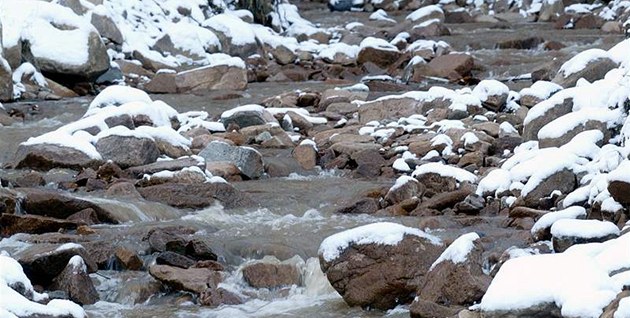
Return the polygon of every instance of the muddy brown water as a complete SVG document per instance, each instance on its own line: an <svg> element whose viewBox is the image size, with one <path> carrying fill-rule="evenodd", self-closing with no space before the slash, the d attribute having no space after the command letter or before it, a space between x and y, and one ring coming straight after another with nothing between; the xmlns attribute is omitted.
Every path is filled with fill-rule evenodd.
<svg viewBox="0 0 630 318"><path fill-rule="evenodd" d="M426 220L414 217L378 217L366 215L337 215L334 211L367 191L390 186L394 180L367 181L351 179L333 171L324 171L315 176L295 176L234 183L235 187L250 194L261 205L257 208L226 211L219 206L196 211L180 210L141 200L107 198L97 194L80 195L114 211L129 220L120 226L97 226L102 239L141 249L142 238L151 227L169 225L190 226L197 229L195 235L208 241L233 272L224 284L227 288L253 296L244 305L225 306L215 309L201 308L174 295L157 294L144 303L134 304L134 300L151 280L146 273L103 271L94 276L102 301L86 308L91 317L347 317L407 317L407 310L401 308L388 312L370 312L348 307L330 287L318 271L317 250L321 241L331 234L360 225L380 221L396 222L415 227L427 224ZM506 78L527 73L554 58L566 60L577 52L594 47L607 49L621 40L621 36L603 34L595 30L554 30L550 24L532 24L518 22L505 29L497 29L485 24L448 25L453 35L439 38L448 42L454 50L471 52L482 67L477 71L480 78ZM83 97L59 101L37 102L41 110L35 114L28 114L29 102L5 104L5 108L17 108L27 112L26 120L8 127L0 127L0 163L9 163L20 142L81 118L92 98ZM206 111L216 118L222 112L235 106L259 102L266 97L293 90L322 90L336 85L314 82L300 83L253 83L236 99L222 99L228 92L214 92L204 95L153 95L153 99L163 100L181 112L200 110ZM270 255L284 260L297 256L305 262L299 264L305 274L305 285L280 293L248 288L239 275L239 268L244 262ZM441 216L434 219L441 228L430 232L448 241L464 233L475 231L485 236L484 243L487 249L499 252L522 240L515 231L502 228L498 218L473 218L459 219L455 216ZM367 13L352 12L329 14L321 4L309 4L303 16L324 26L337 26L356 21L368 24ZM507 39L524 38L533 35L564 43L567 47L559 51L529 50L495 50L496 43ZM0 241L0 248L16 253L28 247L24 235ZM513 89L528 86L529 82L508 82ZM0 176L12 172L0 170ZM401 20L404 14L394 18Z"/></svg>

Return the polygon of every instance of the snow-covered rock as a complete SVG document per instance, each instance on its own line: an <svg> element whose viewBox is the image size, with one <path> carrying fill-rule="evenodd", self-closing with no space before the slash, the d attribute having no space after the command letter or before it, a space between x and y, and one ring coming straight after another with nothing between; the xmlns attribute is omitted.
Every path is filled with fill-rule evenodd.
<svg viewBox="0 0 630 318"><path fill-rule="evenodd" d="M374 223L335 234L325 239L320 245L319 254L322 269L333 286L342 296L348 305L385 309L389 309L411 300L413 295L420 286L414 286L414 281L425 276L433 260L437 258L443 249L441 240L420 230L393 223Z"/></svg>
<svg viewBox="0 0 630 318"><path fill-rule="evenodd" d="M603 78L606 73L619 65L611 58L611 56L609 52L599 49L589 49L578 54L562 65L556 76L552 81L566 88L574 86L581 77L591 82Z"/></svg>
<svg viewBox="0 0 630 318"><path fill-rule="evenodd" d="M264 169L262 155L254 149L249 147L242 147L232 146L226 143L218 141L212 141L198 154L208 162L231 162L237 166L246 177L253 179L259 178L264 174Z"/></svg>
<svg viewBox="0 0 630 318"><path fill-rule="evenodd" d="M563 252L573 245L597 242L604 242L618 237L620 233L619 228L613 223L607 221L591 220L569 219L560 219L553 223L551 227L551 232L554 251L559 252Z"/></svg>

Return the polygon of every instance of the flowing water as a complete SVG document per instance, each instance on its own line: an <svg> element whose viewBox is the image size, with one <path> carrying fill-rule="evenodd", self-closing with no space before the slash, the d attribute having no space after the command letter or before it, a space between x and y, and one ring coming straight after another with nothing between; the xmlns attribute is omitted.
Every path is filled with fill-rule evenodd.
<svg viewBox="0 0 630 318"><path fill-rule="evenodd" d="M250 209L225 210L219 205L196 211L180 210L138 199L115 199L96 194L81 196L108 209L127 222L119 225L97 225L102 240L110 240L116 244L141 248L143 236L153 227L166 225L189 226L196 230L194 236L203 237L228 267L230 274L221 286L249 299L244 304L210 309L194 305L186 295L163 293L150 297L150 291L156 291L155 282L144 272L101 271L93 276L102 300L97 304L85 307L91 317L252 317L404 317L409 315L405 307L386 312L374 312L348 307L328 283L318 266L317 253L320 242L331 234L360 225L380 221L396 222L415 227L421 226L425 220L413 217L380 217L365 215L341 215L333 212L367 191L391 186L393 181L364 181L351 179L333 171L323 171L315 176L298 176L234 183L235 187L249 194L261 206ZM504 78L531 72L533 66L543 63L556 56L566 58L575 52L594 47L608 48L620 40L620 36L602 36L596 31L558 31L545 24L528 25L522 24L509 29L490 29L482 25L453 25L451 29L454 35L444 38L455 50L469 50L486 67L481 71L482 77ZM8 163L20 142L80 118L87 108L91 98L78 98L55 102L41 102L39 113L27 115L25 122L0 128L0 163ZM161 95L152 97L165 101L179 111L204 110L216 117L223 111L238 105L259 102L264 98L295 89L322 89L332 87L329 83L252 84L238 99L223 100L220 92L204 95ZM297 264L303 273L303 286L277 291L259 290L246 286L240 270L248 261L270 256ZM518 240L510 239L513 231L500 227L497 220L480 217L475 221L459 222L455 216L438 217L445 228L432 233L448 241L463 233L474 231L491 235L494 239L484 243L487 250L502 251ZM558 52L538 50L494 50L496 39L514 36L523 38L535 34L567 44L566 48ZM305 13L306 17L327 24L339 25L341 21L366 20L367 13L328 14L319 8ZM0 242L0 248L16 253L28 247L25 236L19 235ZM4 104L8 108L29 109L30 103ZM0 176L10 173L0 169ZM145 256L148 263L151 256Z"/></svg>

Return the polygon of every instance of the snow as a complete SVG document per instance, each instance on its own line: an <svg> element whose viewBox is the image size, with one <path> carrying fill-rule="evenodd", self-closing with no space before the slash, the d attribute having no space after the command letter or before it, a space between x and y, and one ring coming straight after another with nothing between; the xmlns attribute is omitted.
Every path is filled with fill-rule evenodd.
<svg viewBox="0 0 630 318"><path fill-rule="evenodd" d="M459 182L463 182L465 181L473 183L476 182L477 178L475 175L463 169L452 166L441 164L443 163L427 163L417 167L411 176L415 177L430 173L435 173L444 177L450 177L455 179Z"/></svg>
<svg viewBox="0 0 630 318"><path fill-rule="evenodd" d="M141 90L134 88L125 86L113 85L106 88L94 98L89 107L85 116L88 116L97 112L98 112L97 108L103 108L109 106L117 106L132 102L140 102L151 103L152 101L148 94Z"/></svg>
<svg viewBox="0 0 630 318"><path fill-rule="evenodd" d="M424 232L418 229L407 227L399 224L387 222L379 222L358 227L335 234L328 237L322 242L319 249L319 253L325 261L330 262L334 260L340 256L341 252L353 244L362 245L372 244L383 245L396 245L403 240L405 235L411 235L423 238L427 240L432 244L437 245L443 244L439 238Z"/></svg>
<svg viewBox="0 0 630 318"><path fill-rule="evenodd" d="M330 61L334 61L337 53L343 54L347 56L352 59L356 58L358 54L359 50L359 46L355 45L349 45L345 43L339 42L340 43L335 43L327 46L322 49L318 52L317 57L326 60Z"/></svg>
<svg viewBox="0 0 630 318"><path fill-rule="evenodd" d="M531 229L531 233L533 234L543 229L550 228L553 224L559 220L564 219L575 219L586 216L586 212L585 208L577 206L573 206L560 211L550 212L541 216Z"/></svg>
<svg viewBox="0 0 630 318"><path fill-rule="evenodd" d="M481 140L472 132L468 132L463 135L462 136L460 140L464 142L464 146L466 147L470 145L472 145L479 142Z"/></svg>
<svg viewBox="0 0 630 318"><path fill-rule="evenodd" d="M231 44L236 45L244 45L256 43L256 36L249 24L232 15L226 14L218 14L202 22L204 27L209 27L223 33L226 37L230 39Z"/></svg>
<svg viewBox="0 0 630 318"><path fill-rule="evenodd" d="M3 23L3 47L15 47L20 39L29 41L31 51L35 57L72 66L79 66L84 64L89 60L88 39L91 33L99 34L94 27L86 20L73 13L71 9L56 4L39 1L21 1L1 0L0 5L0 19ZM64 30L54 26L64 26Z"/></svg>
<svg viewBox="0 0 630 318"><path fill-rule="evenodd" d="M429 5L424 7L423 7L416 10L408 15L405 19L414 22L425 18L433 14L439 14L443 15L444 13L440 6L434 5Z"/></svg>
<svg viewBox="0 0 630 318"><path fill-rule="evenodd" d="M411 171L411 170L410 166L406 163L405 159L401 158L397 158L392 165L393 169L397 170L398 171L407 172Z"/></svg>
<svg viewBox="0 0 630 318"><path fill-rule="evenodd" d="M499 127L501 131L502 132L506 134L518 134L518 130L508 122L506 121L504 122L502 122Z"/></svg>
<svg viewBox="0 0 630 318"><path fill-rule="evenodd" d="M262 114L262 113L266 111L264 107L260 105L254 104L249 104L247 105L239 106L226 111L222 113L221 118L224 119L231 117L238 113L245 112L254 112Z"/></svg>
<svg viewBox="0 0 630 318"><path fill-rule="evenodd" d="M32 64L27 62L22 64L14 71L12 76L12 80L14 84L21 83L22 79L25 75L30 75L30 80L37 84L38 86L43 87L47 87L47 82L44 76L39 72L37 70Z"/></svg>
<svg viewBox="0 0 630 318"><path fill-rule="evenodd" d="M490 171L487 176L480 180L476 192L477 195L482 195L489 192L496 193L500 193L510 189L510 186L512 182L510 171L500 168Z"/></svg>
<svg viewBox="0 0 630 318"><path fill-rule="evenodd" d="M582 70L589 64L596 60L600 59L611 58L611 54L609 52L599 49L590 49L581 52L576 55L561 66L559 73L561 73L566 77L567 77Z"/></svg>
<svg viewBox="0 0 630 318"><path fill-rule="evenodd" d="M614 318L625 318L630 317L630 297L625 297L619 301L619 304L617 309L613 317Z"/></svg>
<svg viewBox="0 0 630 318"><path fill-rule="evenodd" d="M431 270L436 266L441 263L445 261L450 261L455 264L464 263L467 259L468 255L474 248L474 242L480 238L477 233L472 232L460 236L454 241L449 246L438 258L431 266L430 269Z"/></svg>
<svg viewBox="0 0 630 318"><path fill-rule="evenodd" d="M487 100L490 96L494 96L509 95L509 88L504 84L496 80L483 80L473 89L472 94L479 98L483 102Z"/></svg>
<svg viewBox="0 0 630 318"><path fill-rule="evenodd" d="M42 144L50 144L75 149L82 152L94 160L102 160L101 154L97 152L95 147L88 141L82 138L77 138L65 131L58 130L51 132L36 137L32 137L21 144L26 146Z"/></svg>
<svg viewBox="0 0 630 318"><path fill-rule="evenodd" d="M366 38L362 40L359 46L360 49L369 48L374 48L379 50L394 51L398 51L398 48L383 39L371 37L366 37Z"/></svg>
<svg viewBox="0 0 630 318"><path fill-rule="evenodd" d="M369 18L370 20L385 21L396 23L396 21L388 16L387 12L381 9L379 9L370 15Z"/></svg>
<svg viewBox="0 0 630 318"><path fill-rule="evenodd" d="M513 311L543 304L554 304L561 308L561 315L571 317L597 318L603 312L602 308L612 301L621 289L596 260L582 253L562 253L560 254L548 254L527 256L511 259L504 263L490 285L479 306L482 311Z"/></svg>
<svg viewBox="0 0 630 318"><path fill-rule="evenodd" d="M628 183L630 183L630 161L626 160L622 161L617 168L608 174L608 179L610 182L615 181L622 181Z"/></svg>
<svg viewBox="0 0 630 318"><path fill-rule="evenodd" d="M552 82L546 81L536 81L533 85L528 88L523 89L518 93L522 96L533 96L542 99L546 99L550 96L559 91L562 90L562 86Z"/></svg>
<svg viewBox="0 0 630 318"><path fill-rule="evenodd" d="M31 283L24 273L22 267L17 261L6 255L0 255L0 296L0 314L2 317L27 316L46 316L50 315L59 316L68 315L75 318L80 318L85 317L85 313L79 305L66 300L52 300L46 305L40 304L34 301L43 301L47 299L47 295L35 292ZM10 287L18 284L23 285L26 295L32 295L33 302Z"/></svg>
<svg viewBox="0 0 630 318"><path fill-rule="evenodd" d="M538 133L538 139L553 138L558 138L575 128L581 125L585 125L589 121L598 121L604 123L608 126L608 123L613 123L619 119L621 114L616 110L605 110L594 108L587 108L581 110L572 112L558 118L549 123L540 129Z"/></svg>
<svg viewBox="0 0 630 318"><path fill-rule="evenodd" d="M619 236L620 231L614 223L606 221L573 219L560 219L553 223L551 227L551 234L555 237L568 237L591 238L599 238L611 235Z"/></svg>
<svg viewBox="0 0 630 318"><path fill-rule="evenodd" d="M413 182L418 183L418 181L414 178L409 176L403 175L399 177L398 177L394 185L390 188L388 192L391 192L396 190L401 187L410 182Z"/></svg>

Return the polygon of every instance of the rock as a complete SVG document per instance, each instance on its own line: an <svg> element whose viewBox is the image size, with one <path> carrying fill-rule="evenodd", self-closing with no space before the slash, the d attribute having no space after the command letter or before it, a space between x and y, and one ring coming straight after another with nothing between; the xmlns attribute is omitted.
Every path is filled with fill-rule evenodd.
<svg viewBox="0 0 630 318"><path fill-rule="evenodd" d="M630 291L626 290L622 290L617 296L609 305L604 308L603 307L603 312L600 316L600 318L614 318L616 313L619 308L619 304L621 300L630 297Z"/></svg>
<svg viewBox="0 0 630 318"><path fill-rule="evenodd" d="M233 187L229 184L225 183L182 184L166 183L137 189L146 200L160 202L174 207L186 209L201 209L213 205L218 201L227 209L242 207L252 206L253 202L250 198Z"/></svg>
<svg viewBox="0 0 630 318"><path fill-rule="evenodd" d="M431 76L449 79L451 81L456 81L466 77L471 77L471 72L474 66L474 60L471 56L464 54L449 54L436 57L427 64L415 64L413 72L412 81L417 82L421 82L425 76Z"/></svg>
<svg viewBox="0 0 630 318"><path fill-rule="evenodd" d="M351 154L351 159L356 163L357 167L354 172L355 177L374 178L378 177L381 173L381 168L387 165L387 163L384 158L380 155L379 150L373 149L368 149L364 150L357 151Z"/></svg>
<svg viewBox="0 0 630 318"><path fill-rule="evenodd" d="M81 0L59 0L59 5L66 7L71 9L75 14L80 15L87 13L88 9L79 1Z"/></svg>
<svg viewBox="0 0 630 318"><path fill-rule="evenodd" d="M60 230L71 230L77 228L77 223L70 221L61 220L53 218L34 215L16 215L3 213L0 217L0 234L4 237L8 237L18 233L39 234L53 232L57 232Z"/></svg>
<svg viewBox="0 0 630 318"><path fill-rule="evenodd" d="M140 61L119 60L114 61L119 68L123 73L125 77L134 77L143 76L151 78L155 75L153 71L143 68L142 63L138 62Z"/></svg>
<svg viewBox="0 0 630 318"><path fill-rule="evenodd" d="M27 145L21 144L18 148L14 157L14 166L16 169L23 168L29 168L42 171L47 171L56 168L67 168L77 170L88 167L96 168L101 164L101 160L92 158L83 152L76 149L62 146L49 144L41 144Z"/></svg>
<svg viewBox="0 0 630 318"><path fill-rule="evenodd" d="M95 146L97 151L101 154L104 160L111 160L122 168L145 165L156 161L160 153L156 143L152 139L127 136L111 135L100 139L99 139Z"/></svg>
<svg viewBox="0 0 630 318"><path fill-rule="evenodd" d="M31 171L19 177L15 180L15 187L33 187L44 186L46 182L45 181L41 174L35 171Z"/></svg>
<svg viewBox="0 0 630 318"><path fill-rule="evenodd" d="M172 288L175 290L187 291L199 294L204 292L211 286L216 286L221 279L221 274L218 272L212 271L206 268L192 268L184 269L166 265L153 265L149 267L149 274L159 281Z"/></svg>
<svg viewBox="0 0 630 318"><path fill-rule="evenodd" d="M465 200L455 204L455 208L458 213L463 213L471 215L476 214L484 208L486 203L483 197L482 197L473 193L466 196Z"/></svg>
<svg viewBox="0 0 630 318"><path fill-rule="evenodd" d="M101 15L95 12L93 12L91 16L91 24L97 29L101 36L106 38L115 43L121 45L123 44L123 36L118 27L111 17L105 15Z"/></svg>
<svg viewBox="0 0 630 318"><path fill-rule="evenodd" d="M84 200L72 197L60 191L46 189L20 188L19 192L25 195L24 201L22 206L25 211L30 214L52 217L60 219L65 219L78 212L88 209L93 209L101 222L114 223L118 223L115 217L110 212L91 202Z"/></svg>
<svg viewBox="0 0 630 318"><path fill-rule="evenodd" d="M622 26L621 22L617 21L606 21L601 27L601 31L605 33L622 34L623 32L622 30Z"/></svg>
<svg viewBox="0 0 630 318"><path fill-rule="evenodd" d="M243 267L243 279L251 286L257 288L268 288L270 289L285 286L300 285L300 274L298 270L295 266L288 264L277 264L258 262Z"/></svg>
<svg viewBox="0 0 630 318"><path fill-rule="evenodd" d="M400 203L408 199L415 197L421 198L424 192L425 188L423 184L419 183L416 179L410 177L404 176L400 176L397 180L395 185L390 188L385 197L385 201L392 205Z"/></svg>
<svg viewBox="0 0 630 318"><path fill-rule="evenodd" d="M480 98L483 106L492 111L497 112L501 111L505 105L508 97L509 92L509 88L504 84L496 80L482 80L473 90L473 94ZM497 136L497 134L492 136Z"/></svg>
<svg viewBox="0 0 630 318"><path fill-rule="evenodd" d="M212 90L242 90L246 88L247 84L247 72L245 68L237 66L219 65L214 66L206 66L183 72L177 73L175 80L177 87L177 92L181 93L200 92Z"/></svg>
<svg viewBox="0 0 630 318"><path fill-rule="evenodd" d="M465 200L471 193L471 189L467 188L457 190L437 193L430 198L425 200L419 205L418 210L421 211L425 209L431 209L440 211L444 209L453 207L457 204Z"/></svg>
<svg viewBox="0 0 630 318"><path fill-rule="evenodd" d="M575 22L574 27L576 29L600 29L603 25L605 22L605 20L599 16L591 13L589 13L579 17Z"/></svg>
<svg viewBox="0 0 630 318"><path fill-rule="evenodd" d="M207 147L202 150L198 155L204 158L208 162L228 162L232 163L238 167L244 175L251 179L260 178L264 172L263 160L261 154L253 148L245 147L235 147L223 142L214 141L209 143Z"/></svg>
<svg viewBox="0 0 630 318"><path fill-rule="evenodd" d="M250 24L247 23L235 16L225 13L221 13L213 16L202 23L203 27L209 28L216 34L220 41L222 52L232 56L237 56L244 59L252 55L259 53L259 44L255 34Z"/></svg>
<svg viewBox="0 0 630 318"><path fill-rule="evenodd" d="M319 256L321 267L331 284L350 306L361 306L385 310L410 301L415 293L423 283L425 275L431 264L439 255L443 248L436 237L424 236L422 237L407 231L417 231L397 224L387 223L374 223L337 234L328 238L321 244ZM370 244L370 239L362 239L362 243L357 243L351 239L356 235L365 238L364 234L368 236L378 233L379 228L395 231L401 239L397 244ZM344 242L342 246L336 245L340 242Z"/></svg>
<svg viewBox="0 0 630 318"><path fill-rule="evenodd" d="M72 257L63 271L53 280L51 288L61 290L68 293L69 299L81 305L88 305L96 303L99 299L99 296L88 274L86 265L82 257L77 255Z"/></svg>
<svg viewBox="0 0 630 318"><path fill-rule="evenodd" d="M619 229L614 223L607 221L592 220L572 219L560 219L553 223L551 230L553 248L556 253L561 253L565 251L570 247L577 244L598 243L604 242L619 237L620 233ZM579 231L579 229L588 229L588 231Z"/></svg>
<svg viewBox="0 0 630 318"><path fill-rule="evenodd" d="M336 211L336 213L345 214L372 214L378 211L380 207L377 200L373 198L361 198L352 204L341 208Z"/></svg>
<svg viewBox="0 0 630 318"><path fill-rule="evenodd" d="M146 174L153 174L162 171L180 171L183 169L191 167L198 167L203 170L205 167L204 163L194 158L188 157L171 160L159 161L145 165L140 166L130 167L124 171L136 178L139 178Z"/></svg>
<svg viewBox="0 0 630 318"><path fill-rule="evenodd" d="M272 52L272 54L277 63L281 65L285 65L294 63L296 61L297 57L296 53L290 49L283 45L278 45Z"/></svg>
<svg viewBox="0 0 630 318"><path fill-rule="evenodd" d="M237 295L221 287L217 288L212 288L212 287L201 293L199 297L199 301L200 305L204 306L213 307L217 307L221 305L235 305L242 304L243 300Z"/></svg>
<svg viewBox="0 0 630 318"><path fill-rule="evenodd" d="M437 304L437 303L421 299L422 298L416 298L409 307L410 314L412 318L439 317L452 317L456 316L459 310L454 308L441 305Z"/></svg>
<svg viewBox="0 0 630 318"><path fill-rule="evenodd" d="M458 9L447 11L445 13L445 18L444 23L452 24L469 23L474 22L473 18L470 13L466 9L462 8L458 8Z"/></svg>
<svg viewBox="0 0 630 318"><path fill-rule="evenodd" d="M476 233L470 233L462 236L453 242L436 262L425 276L425 284L419 291L418 298L424 300L446 306L457 305L464 306L468 306L480 301L491 282L491 278L484 273L482 268L483 262L482 255L484 251L478 236ZM462 257L461 253L463 248L470 248L466 254ZM456 255L451 254L455 252Z"/></svg>
<svg viewBox="0 0 630 318"><path fill-rule="evenodd" d="M617 63L609 58L603 57L590 60L584 68L566 76L561 67L561 69L553 80L553 82L558 84L566 88L575 86L575 85L580 78L583 78L590 82L592 82L604 78L605 74L612 69L618 67Z"/></svg>
<svg viewBox="0 0 630 318"><path fill-rule="evenodd" d="M156 264L161 265L166 265L173 266L186 269L191 267L197 262L187 257L174 252L166 251L159 254L156 259Z"/></svg>
<svg viewBox="0 0 630 318"><path fill-rule="evenodd" d="M97 267L88 254L85 248L80 245L72 243L68 243L63 245L39 245L31 247L19 255L18 260L24 269L25 273L34 284L39 284L45 286L52 282L55 277L59 276L66 267L71 259L75 256L80 256L86 264L88 274L97 271Z"/></svg>
<svg viewBox="0 0 630 318"><path fill-rule="evenodd" d="M148 83L143 86L144 90L149 93L166 94L173 94L177 93L176 73L163 71L158 71L152 79Z"/></svg>
<svg viewBox="0 0 630 318"><path fill-rule="evenodd" d="M573 98L568 98L561 101L553 100L547 100L535 106L531 109L536 111L540 108L545 110L541 115L536 117L530 116L526 117L523 124L523 137L526 141L538 139L538 133L540 129L552 121L571 112L573 107Z"/></svg>
<svg viewBox="0 0 630 318"><path fill-rule="evenodd" d="M317 164L317 157L318 157L316 148L312 144L304 144L304 143L299 145L293 149L292 154L293 158L298 162L303 169L310 170L314 169Z"/></svg>
<svg viewBox="0 0 630 318"><path fill-rule="evenodd" d="M543 38L535 36L530 37L508 40L497 43L497 49L511 49L528 50L535 49L546 41Z"/></svg>
<svg viewBox="0 0 630 318"><path fill-rule="evenodd" d="M351 0L329 0L327 3L328 8L332 11L349 11L353 8L360 8L360 4L356 4Z"/></svg>
<svg viewBox="0 0 630 318"><path fill-rule="evenodd" d="M524 204L529 207L538 207L540 203L540 200L548 196L555 191L559 191L565 194L572 192L576 186L576 175L571 171L567 169L563 169L547 177L543 180L530 191L522 197Z"/></svg>
<svg viewBox="0 0 630 318"><path fill-rule="evenodd" d="M156 228L151 230L148 235L148 241L152 252L160 252L171 251L182 254L186 252L186 246L188 243L184 238L173 230L167 228L167 229Z"/></svg>
<svg viewBox="0 0 630 318"><path fill-rule="evenodd" d="M0 101L4 102L9 101L13 99L13 90L12 71L8 63L3 56L1 49L0 51ZM0 29L1 32L1 26Z"/></svg>
<svg viewBox="0 0 630 318"><path fill-rule="evenodd" d="M410 41L414 42L421 39L433 38L443 36L447 36L451 34L449 29L441 22L437 20L431 20L424 23L419 24L414 26L409 30L410 34Z"/></svg>
<svg viewBox="0 0 630 318"><path fill-rule="evenodd" d="M132 56L135 60L139 61L142 67L133 67L128 64L125 64L126 68L120 67L124 74L126 74L125 69L133 70L133 72L138 72L147 74L152 75L156 72L163 70L174 69L177 65L172 65L166 64L162 57L159 53L151 51L151 52L157 54L155 55L147 56L140 51L134 50Z"/></svg>
<svg viewBox="0 0 630 318"><path fill-rule="evenodd" d="M118 247L114 252L114 256L123 269L128 270L141 270L144 266L143 262L136 252L128 248L124 247Z"/></svg>
<svg viewBox="0 0 630 318"><path fill-rule="evenodd" d="M382 68L386 68L390 66L393 61L397 61L400 57L402 53L398 51L395 47L384 40L380 40L385 43L375 42L382 45L377 47L373 46L366 46L362 47L357 56L357 64L363 64L369 62L373 63L378 66ZM362 45L368 41L379 41L374 38L366 38L362 43Z"/></svg>
<svg viewBox="0 0 630 318"><path fill-rule="evenodd" d="M610 194L615 201L620 203L624 205L630 205L630 183L622 180L611 180L608 185L608 190Z"/></svg>
<svg viewBox="0 0 630 318"><path fill-rule="evenodd" d="M364 124L374 120L391 119L410 116L421 112L422 106L417 100L410 98L396 98L392 99L377 100L365 103L358 109L360 122Z"/></svg>
<svg viewBox="0 0 630 318"><path fill-rule="evenodd" d="M262 106L256 105L246 105L244 106L237 107L223 113L221 117L221 121L226 129L233 125L237 125L240 129L252 126L264 125L270 123L278 124L278 123L274 116Z"/></svg>
<svg viewBox="0 0 630 318"><path fill-rule="evenodd" d="M565 130L559 130L555 124L554 126L555 121L544 126L538 133L545 138L539 138L539 148L558 147L566 144L579 134L591 130L601 131L604 137L604 142L607 142L609 134L607 130L607 122L601 120L596 118L590 119L585 122L582 122L581 118L572 117L575 115L579 115L579 113L569 113L563 117L565 125L563 126ZM567 129L572 126L574 128ZM550 132L553 136L549 136Z"/></svg>
<svg viewBox="0 0 630 318"><path fill-rule="evenodd" d="M564 8L565 6L563 1L556 1L552 2L544 2L539 13L538 22L550 22L555 20L559 16L564 13Z"/></svg>
<svg viewBox="0 0 630 318"><path fill-rule="evenodd" d="M429 196L433 196L434 194L446 192L451 192L457 190L457 180L451 177L441 175L437 173L426 173L415 178L426 187L427 192L425 195Z"/></svg>
<svg viewBox="0 0 630 318"><path fill-rule="evenodd" d="M200 260L206 260L217 261L218 257L212 250L208 244L204 241L196 238L188 242L186 246L186 252L185 250L186 255L195 259Z"/></svg>
<svg viewBox="0 0 630 318"><path fill-rule="evenodd" d="M416 23L420 23L436 19L440 22L443 23L445 19L445 15L441 7L437 5L429 5L418 9L406 16L406 20Z"/></svg>

